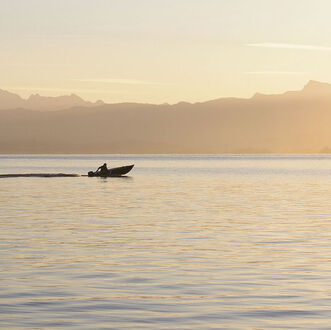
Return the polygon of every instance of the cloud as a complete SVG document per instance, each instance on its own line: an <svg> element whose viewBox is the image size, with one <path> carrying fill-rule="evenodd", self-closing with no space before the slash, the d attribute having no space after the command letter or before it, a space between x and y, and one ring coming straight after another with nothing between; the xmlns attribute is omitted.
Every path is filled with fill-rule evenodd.
<svg viewBox="0 0 331 330"><path fill-rule="evenodd" d="M128 79L105 78L82 78L80 79L70 79L71 81L82 82L102 83L116 84L135 85L159 85L164 83L147 81L142 80Z"/></svg>
<svg viewBox="0 0 331 330"><path fill-rule="evenodd" d="M311 72L305 72L287 71L251 71L249 72L245 72L245 74L260 75L302 75L311 74Z"/></svg>
<svg viewBox="0 0 331 330"><path fill-rule="evenodd" d="M71 64L59 63L0 63L0 67L38 67L69 67L70 65Z"/></svg>
<svg viewBox="0 0 331 330"><path fill-rule="evenodd" d="M331 51L331 47L320 46L316 45L308 45L298 44L278 43L273 43L268 42L264 43L249 43L245 45L251 47L270 48L287 49L306 50L312 50L327 51Z"/></svg>
<svg viewBox="0 0 331 330"><path fill-rule="evenodd" d="M74 92L75 93L115 93L113 94L123 93L123 91L117 90L110 90L90 89L82 89L62 88L52 88L38 87L12 86L7 86L3 87L5 90L22 91L26 91L38 93L41 92L52 92L69 93L69 94Z"/></svg>

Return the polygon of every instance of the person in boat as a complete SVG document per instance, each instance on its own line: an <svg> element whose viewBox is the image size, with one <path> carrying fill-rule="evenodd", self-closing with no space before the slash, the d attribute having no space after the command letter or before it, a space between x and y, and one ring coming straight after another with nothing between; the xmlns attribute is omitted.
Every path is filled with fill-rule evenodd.
<svg viewBox="0 0 331 330"><path fill-rule="evenodd" d="M105 162L103 165L98 168L96 172L101 174L102 175L106 175L110 172L109 171L107 167L107 165Z"/></svg>

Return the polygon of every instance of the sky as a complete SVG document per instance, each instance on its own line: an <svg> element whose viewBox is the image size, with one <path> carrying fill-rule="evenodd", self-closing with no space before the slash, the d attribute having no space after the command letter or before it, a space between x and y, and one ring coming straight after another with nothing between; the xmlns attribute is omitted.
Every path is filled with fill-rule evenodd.
<svg viewBox="0 0 331 330"><path fill-rule="evenodd" d="M310 79L331 83L331 1L325 0L126 0L0 0L0 88L28 97L32 93L48 96L54 96L74 93L93 102L100 99L110 103L121 102L174 103L181 101L196 102L223 97L250 97L257 92L270 94L301 89Z"/></svg>

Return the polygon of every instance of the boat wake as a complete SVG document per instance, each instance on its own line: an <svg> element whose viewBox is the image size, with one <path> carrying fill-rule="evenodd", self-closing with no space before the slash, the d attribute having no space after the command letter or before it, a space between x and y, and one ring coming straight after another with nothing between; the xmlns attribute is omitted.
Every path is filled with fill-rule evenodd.
<svg viewBox="0 0 331 330"><path fill-rule="evenodd" d="M27 177L42 177L46 178L59 177L79 177L82 175L78 174L74 174L56 173L21 173L19 174L0 174L0 178L8 178Z"/></svg>

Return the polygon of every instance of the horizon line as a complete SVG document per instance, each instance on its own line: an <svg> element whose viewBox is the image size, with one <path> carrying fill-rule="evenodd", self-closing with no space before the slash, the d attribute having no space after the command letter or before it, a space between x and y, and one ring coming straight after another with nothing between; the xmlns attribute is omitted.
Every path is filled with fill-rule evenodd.
<svg viewBox="0 0 331 330"><path fill-rule="evenodd" d="M5 89L0 87L0 91L4 91L19 96L22 100L27 101L30 97L34 95L38 95L42 97L54 98L66 96L77 96L85 102L96 103L100 101L106 104L114 104L131 103L140 104L163 105L173 105L181 103L187 103L191 104L208 102L213 100L230 98L245 99L249 99L253 97L257 94L270 95L279 95L291 90L286 90L282 92L270 93L262 93L258 91L254 91L252 95L247 97L231 96L218 97L209 99L202 101L191 102L183 100L180 100L174 103L164 102L160 103L142 102L132 101L110 102L104 102L101 98L95 101L91 101L81 97L81 96L74 93L79 92L98 92L94 90L87 90L73 89L69 92L67 89L55 88L38 88L20 87L22 86L14 87L10 86L9 88L5 87ZM68 92L65 94L61 94L56 96L40 95L39 92L31 93L29 97L25 98L13 90L21 90L30 91L34 90L45 91L59 91ZM276 71L252 71L248 72L245 72L245 74L272 74L276 75L289 74L307 74L304 72L298 72ZM302 88L294 91L299 91L303 89L309 82L316 82L322 84L327 84L331 85L331 82L320 81L312 79L309 79L303 86ZM111 91L97 90L101 93L110 92L116 93L116 91Z"/></svg>

